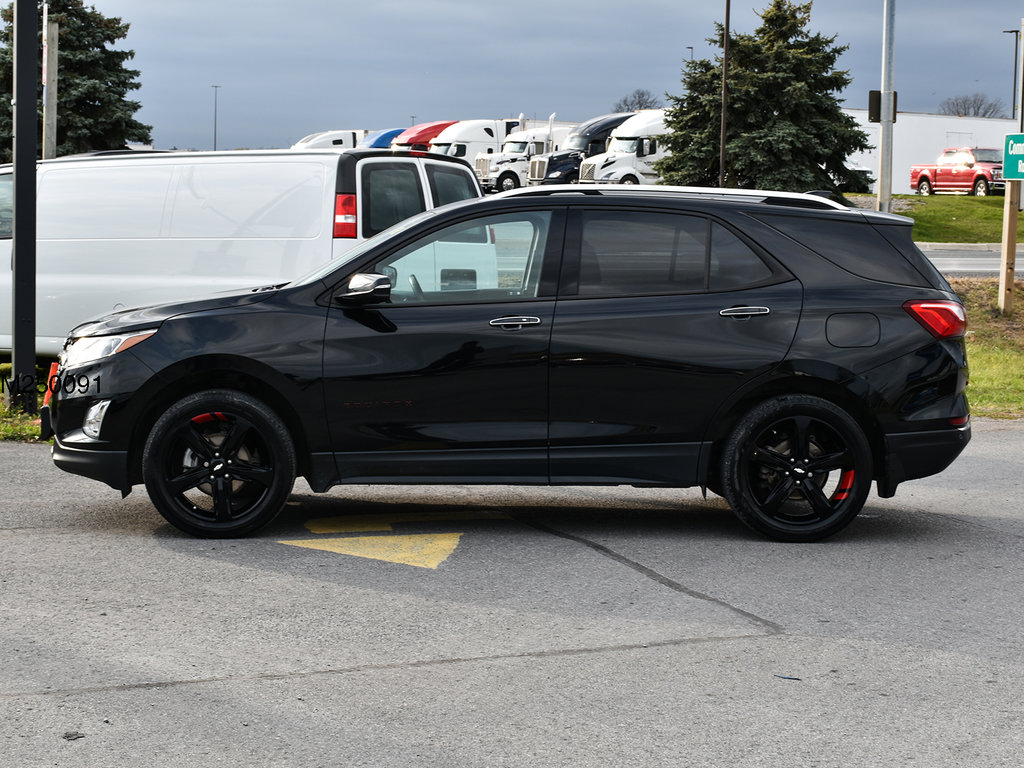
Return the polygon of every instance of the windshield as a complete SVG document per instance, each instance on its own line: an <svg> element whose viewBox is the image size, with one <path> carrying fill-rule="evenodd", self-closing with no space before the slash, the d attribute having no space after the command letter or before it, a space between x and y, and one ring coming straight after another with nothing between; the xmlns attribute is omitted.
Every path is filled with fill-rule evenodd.
<svg viewBox="0 0 1024 768"><path fill-rule="evenodd" d="M571 135L567 140L564 146L564 149L569 150L583 150L587 148L589 141L586 136L578 135Z"/></svg>
<svg viewBox="0 0 1024 768"><path fill-rule="evenodd" d="M399 222L387 229L364 241L338 257L331 260L293 281L289 284L295 286L309 284L328 277L331 273L360 256L389 238L430 217L436 215L437 209L431 209Z"/></svg>
<svg viewBox="0 0 1024 768"><path fill-rule="evenodd" d="M524 141L510 141L504 143L502 147L502 152L508 154L524 154L529 143Z"/></svg>
<svg viewBox="0 0 1024 768"><path fill-rule="evenodd" d="M998 149L973 149L972 151L975 157L975 160L980 162L1003 163L1003 151Z"/></svg>
<svg viewBox="0 0 1024 768"><path fill-rule="evenodd" d="M635 153L636 151L639 139L638 137L617 137L612 138L608 148L608 152Z"/></svg>

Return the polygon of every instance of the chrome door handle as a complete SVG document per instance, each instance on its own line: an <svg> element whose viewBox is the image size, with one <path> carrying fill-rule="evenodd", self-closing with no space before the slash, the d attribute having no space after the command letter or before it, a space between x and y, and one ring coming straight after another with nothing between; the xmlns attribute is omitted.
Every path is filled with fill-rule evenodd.
<svg viewBox="0 0 1024 768"><path fill-rule="evenodd" d="M529 325L537 325L541 324L541 319L537 317L527 316L511 316L492 319L488 324L493 327L499 327L505 329L514 330Z"/></svg>
<svg viewBox="0 0 1024 768"><path fill-rule="evenodd" d="M719 315L725 317L749 317L755 315L766 315L770 313L770 308L759 306L743 306L741 307L733 307L720 310Z"/></svg>

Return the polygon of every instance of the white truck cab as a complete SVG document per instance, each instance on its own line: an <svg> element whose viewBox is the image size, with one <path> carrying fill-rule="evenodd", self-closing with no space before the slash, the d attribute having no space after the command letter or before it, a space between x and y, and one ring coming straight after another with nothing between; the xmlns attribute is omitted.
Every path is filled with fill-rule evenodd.
<svg viewBox="0 0 1024 768"><path fill-rule="evenodd" d="M513 132L507 136L499 153L488 154L484 153L477 154L474 167L479 181L485 191L505 191L524 186L528 179L530 163L532 156L556 151L576 124L570 123L555 123L553 113L546 124L528 126L523 130Z"/></svg>
<svg viewBox="0 0 1024 768"><path fill-rule="evenodd" d="M581 163L579 183L655 184L659 177L654 168L654 163L667 155L668 151L659 137L666 132L664 120L665 109L641 110L613 130L609 139L608 151L590 158Z"/></svg>
<svg viewBox="0 0 1024 768"><path fill-rule="evenodd" d="M517 118L495 119L477 119L460 121L447 127L430 142L429 151L433 153L468 159L476 158L478 154L493 154L498 152L508 135L521 127L523 123L523 117Z"/></svg>

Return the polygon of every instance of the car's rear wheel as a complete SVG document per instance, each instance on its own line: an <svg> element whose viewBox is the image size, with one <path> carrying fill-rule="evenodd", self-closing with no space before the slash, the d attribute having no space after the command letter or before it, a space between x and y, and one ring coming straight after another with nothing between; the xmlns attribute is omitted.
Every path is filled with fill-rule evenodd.
<svg viewBox="0 0 1024 768"><path fill-rule="evenodd" d="M921 179L918 185L917 190L920 195L927 196L932 194L932 187L930 182L926 179Z"/></svg>
<svg viewBox="0 0 1024 768"><path fill-rule="evenodd" d="M773 398L762 403L740 419L726 442L722 455L719 480L723 493L738 517L751 528L775 540L802 542L819 540L837 533L854 519L865 503L872 478L872 460L870 448L861 428L845 411L828 401L813 396L794 395Z"/></svg>
<svg viewBox="0 0 1024 768"><path fill-rule="evenodd" d="M230 390L209 390L188 396L171 406L155 423L146 442L143 455L143 476L147 491L154 505L163 517L180 530L200 537L223 538L250 534L272 520L282 509L294 483L296 463L293 443L286 427L277 415L263 403L248 395Z"/></svg>

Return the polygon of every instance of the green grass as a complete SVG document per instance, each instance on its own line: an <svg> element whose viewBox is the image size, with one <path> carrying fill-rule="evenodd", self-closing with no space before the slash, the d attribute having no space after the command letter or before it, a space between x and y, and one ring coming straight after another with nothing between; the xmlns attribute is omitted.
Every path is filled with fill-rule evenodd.
<svg viewBox="0 0 1024 768"><path fill-rule="evenodd" d="M1001 196L977 197L962 195L933 195L928 197L916 196L898 196L894 198L898 208L909 207L896 212L914 219L913 239L917 242L965 243L998 243L1002 241L1002 228L1005 199ZM1018 241L1024 240L1024 216L1018 214Z"/></svg>
<svg viewBox="0 0 1024 768"><path fill-rule="evenodd" d="M966 306L968 318L967 348L970 377L967 393L972 411L975 415L999 418L1024 418L1024 284L1019 281L1015 284L1014 313L1004 317L998 310L998 278L955 278L949 281Z"/></svg>

